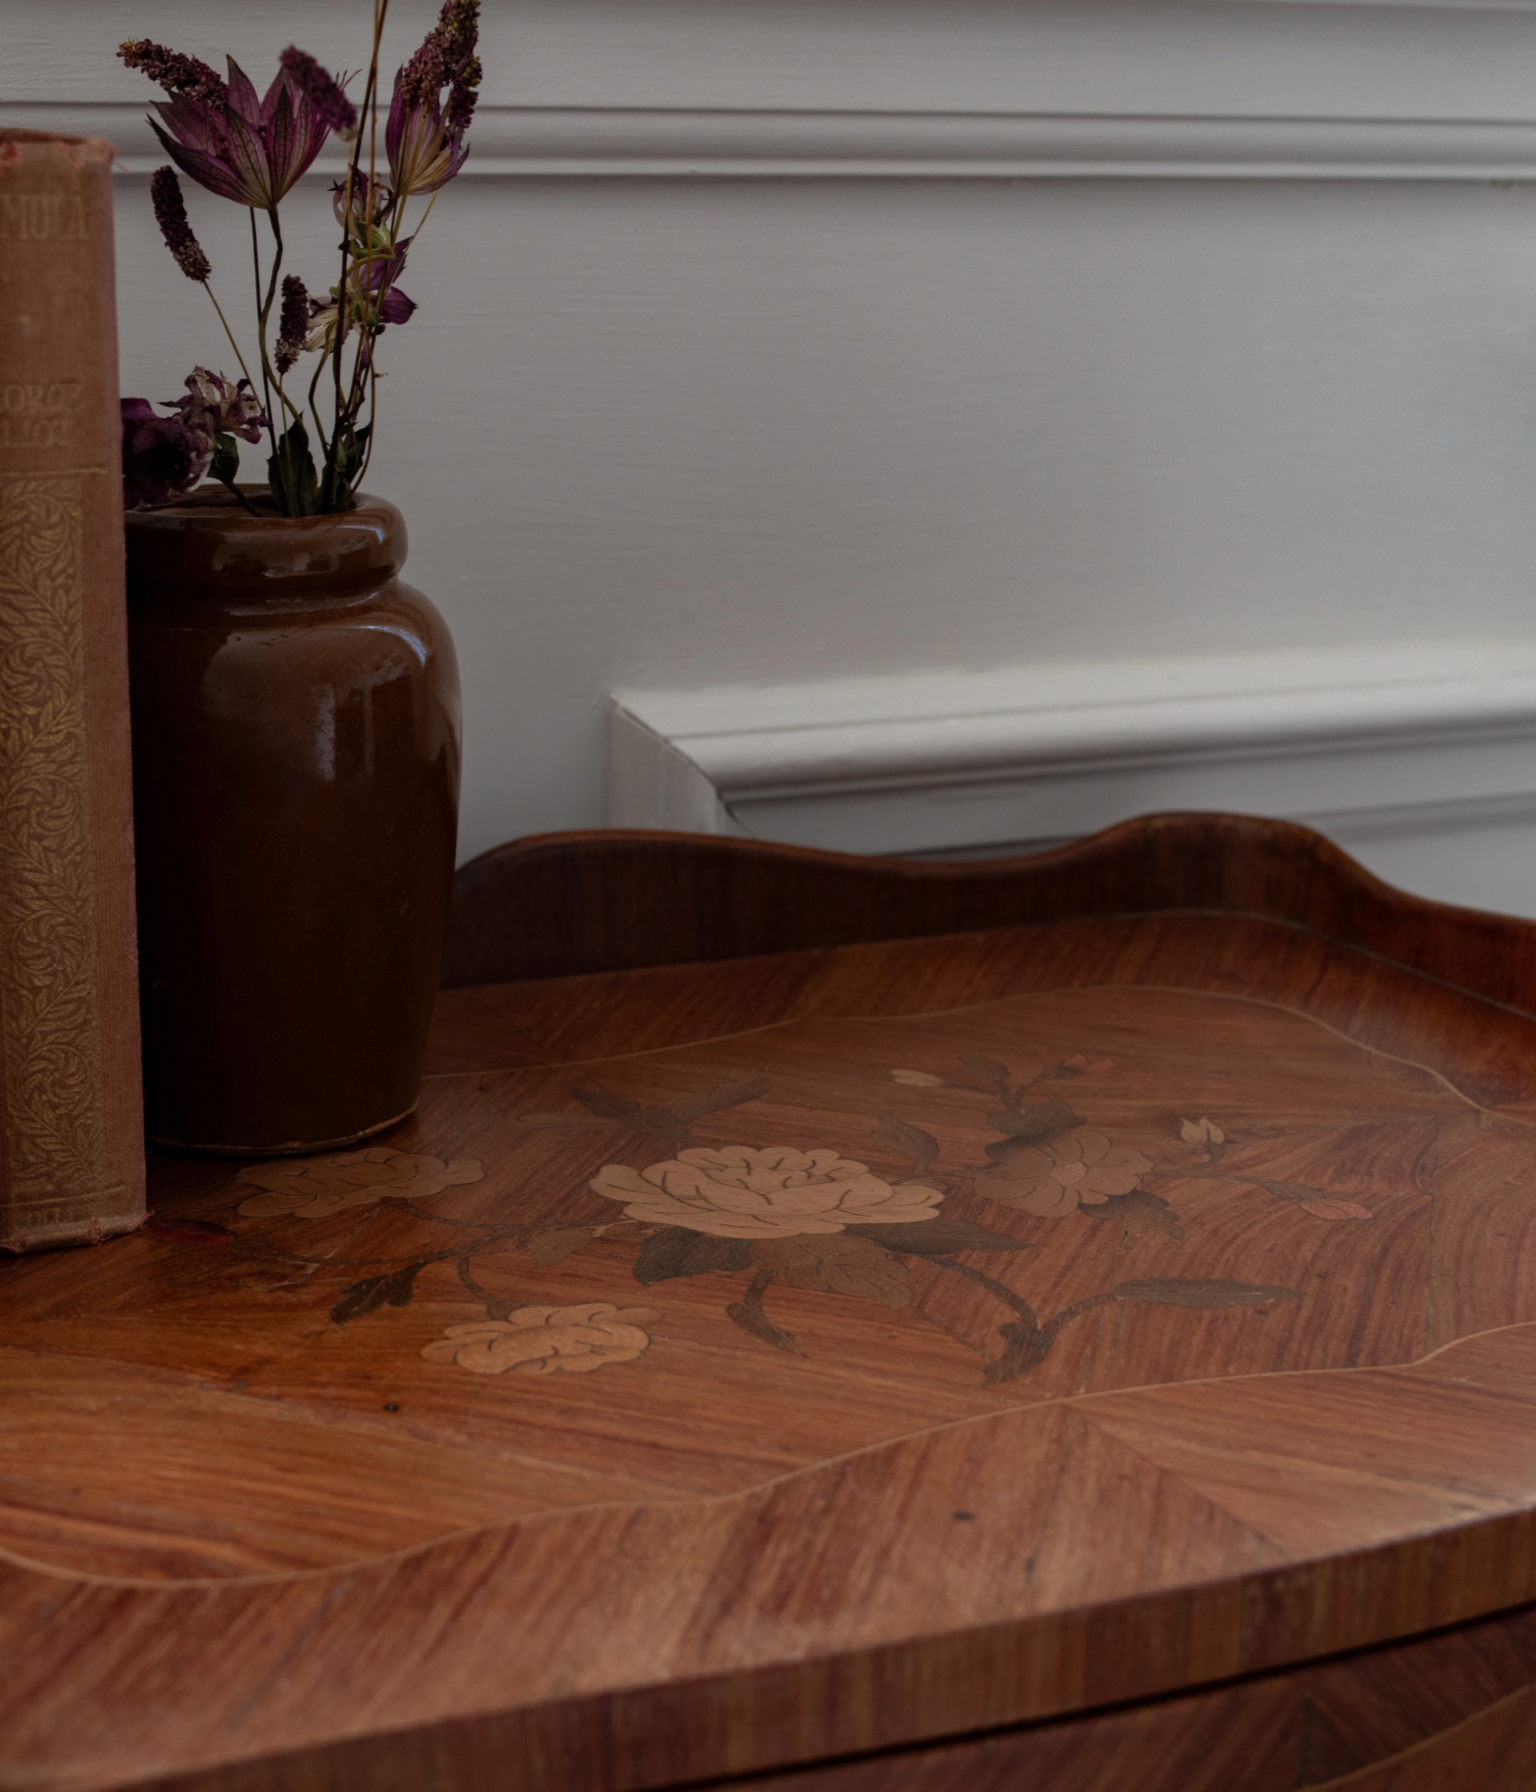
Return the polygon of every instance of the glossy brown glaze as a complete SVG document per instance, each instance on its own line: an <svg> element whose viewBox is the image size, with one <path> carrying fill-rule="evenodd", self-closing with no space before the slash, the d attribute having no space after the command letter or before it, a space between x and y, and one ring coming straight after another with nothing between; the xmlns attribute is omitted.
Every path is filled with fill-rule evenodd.
<svg viewBox="0 0 1536 1792"><path fill-rule="evenodd" d="M135 806L147 1124L152 1139L193 1148L269 1152L357 1139L409 1111L419 1095L422 1056L440 962L455 839L459 761L458 682L451 638L435 607L397 577L407 551L404 524L392 505L367 497L349 514L304 518L248 515L223 491L201 491L182 505L127 516Z"/></svg>
<svg viewBox="0 0 1536 1792"><path fill-rule="evenodd" d="M0 1265L0 1779L45 1792L150 1786L192 1792L616 1792L802 1769L807 1790L1261 1792L1463 1792L1524 1792L1535 1753L1536 1592L1536 1020L1411 966L1446 951L1534 1008L1521 964L1476 943L1536 938L1531 924L1442 914L1313 855L1271 915L1173 913L1183 885L1148 870L1143 912L444 992L426 1096L409 1121L336 1159L155 1162L149 1229L98 1251ZM1324 936L1310 920L1362 889L1381 905L1380 954ZM903 868L869 866L871 927L903 923ZM1298 831L1213 818L1217 840L1250 829L1278 871ZM1124 835L1075 849L1075 876L1114 867ZM798 855L746 855L791 891ZM1165 835L1211 860L1190 817ZM1040 896L1024 860L1008 869L1022 902ZM566 918L577 938L603 920L575 905ZM769 912L741 872L744 911Z"/></svg>

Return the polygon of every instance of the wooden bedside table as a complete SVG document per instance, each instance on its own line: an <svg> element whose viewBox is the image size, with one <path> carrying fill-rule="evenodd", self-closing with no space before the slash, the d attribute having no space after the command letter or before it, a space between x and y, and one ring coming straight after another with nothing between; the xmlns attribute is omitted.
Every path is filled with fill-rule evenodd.
<svg viewBox="0 0 1536 1792"><path fill-rule="evenodd" d="M33 1788L175 1787L185 1792L618 1792L731 1778L811 1792L1002 1792L1526 1789L1536 1777L1536 1319L1536 924L1452 910L1390 891L1306 829L1220 816L1161 816L1029 860L933 867L661 834L558 836L511 845L465 869L428 1090L412 1119L344 1154L271 1160L155 1159L149 1230L102 1248L0 1265L0 1785Z"/></svg>

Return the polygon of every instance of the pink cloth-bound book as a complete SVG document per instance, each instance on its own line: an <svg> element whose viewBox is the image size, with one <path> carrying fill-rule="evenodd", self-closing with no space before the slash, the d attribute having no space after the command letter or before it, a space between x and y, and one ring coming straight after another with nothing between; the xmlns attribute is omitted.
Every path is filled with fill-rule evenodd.
<svg viewBox="0 0 1536 1792"><path fill-rule="evenodd" d="M133 852L114 284L110 143L13 130L0 132L0 1251L21 1252L98 1240L135 1229L145 1218L133 889Z"/></svg>

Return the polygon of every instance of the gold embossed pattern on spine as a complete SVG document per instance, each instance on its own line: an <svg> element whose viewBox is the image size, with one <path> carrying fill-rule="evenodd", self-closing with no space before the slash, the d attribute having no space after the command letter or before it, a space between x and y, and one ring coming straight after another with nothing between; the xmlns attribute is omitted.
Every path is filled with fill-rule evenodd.
<svg viewBox="0 0 1536 1792"><path fill-rule="evenodd" d="M63 475L0 479L0 857L0 1083L5 1109L7 1179L14 1218L37 1228L55 1225L105 1210L123 1191L111 1161L103 1121L103 1040L95 984L97 930L91 860L82 555L84 517L80 479Z"/></svg>

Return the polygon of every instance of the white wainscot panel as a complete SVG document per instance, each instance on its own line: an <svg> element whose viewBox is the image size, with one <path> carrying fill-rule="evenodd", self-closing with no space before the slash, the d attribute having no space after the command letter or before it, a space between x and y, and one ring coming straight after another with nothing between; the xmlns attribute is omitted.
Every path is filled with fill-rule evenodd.
<svg viewBox="0 0 1536 1792"><path fill-rule="evenodd" d="M468 177L850 178L1174 177L1524 179L1536 177L1536 9L1517 0L1382 4L1367 0L1021 0L774 0L492 0L481 26L486 77ZM365 25L363 6L268 0L259 8L218 0L0 0L7 53L0 71L0 124L108 136L121 147L121 171L142 176L165 160L144 121L147 84L115 63L111 49L131 30L219 62L226 49L260 75L291 37L334 66L355 66ZM429 0L394 0L385 63L402 60L436 12ZM333 178L341 163L325 158L313 178Z"/></svg>
<svg viewBox="0 0 1536 1792"><path fill-rule="evenodd" d="M1536 619L1536 4L1451 0L486 0L484 97L465 179L444 195L409 275L419 315L390 341L386 413L371 481L410 517L410 577L442 603L461 646L467 723L462 849L601 820L606 693L633 692L630 748L615 758L616 816L744 828L879 850L961 852L1064 836L1138 809L1196 803L1315 816L1390 877L1500 907L1527 906L1523 716L1398 719L1358 735L1335 725L1259 743L1225 735L990 745L979 762L864 760L849 783L789 770L716 786L699 735L782 730L783 714L918 737L978 737L988 716L1054 716L1175 688L1147 657L1191 647L1237 655L1191 712L1208 720L1234 688L1338 691L1338 667L1275 673L1282 651L1399 635L1506 636ZM146 173L163 159L143 121L150 88L111 53L131 33L263 73L288 41L355 68L366 0L0 0L0 123L105 133L122 149L118 265L123 391L163 399L225 348L203 294L173 271L149 217ZM323 160L287 218L293 267L323 284L334 246ZM189 189L193 218L228 298L246 265L245 214ZM656 692L737 688L750 678L774 690L727 697L727 723L693 726ZM392 0L385 65L401 61L437 12L436 0Z"/></svg>
<svg viewBox="0 0 1536 1792"><path fill-rule="evenodd" d="M1388 881L1443 900L1536 914L1536 636L1450 645L1438 642L1036 667L689 692L620 692L610 713L609 824L729 833L835 850L933 858L972 858L1039 849L1141 813L1162 810L1221 810L1301 820L1324 831Z"/></svg>

